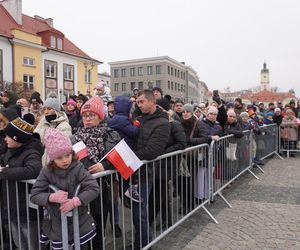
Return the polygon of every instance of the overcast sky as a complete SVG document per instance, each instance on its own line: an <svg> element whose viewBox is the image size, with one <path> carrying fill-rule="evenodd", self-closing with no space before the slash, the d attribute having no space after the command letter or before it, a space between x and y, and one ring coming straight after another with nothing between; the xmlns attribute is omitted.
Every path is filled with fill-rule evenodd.
<svg viewBox="0 0 300 250"><path fill-rule="evenodd" d="M215 89L223 89L229 85L233 91L258 86L260 82L260 71L265 60L270 71L270 82L272 87L278 86L280 91L285 91L294 88L298 97L300 93L300 0L294 0L146 0L87 0L83 1L59 0L44 1L40 0L23 0L23 13L32 16L36 14L46 18L51 16L54 20L54 27L60 30L74 43L91 56L106 63L99 67L99 72L110 71L107 62L147 57L167 55L179 61L183 61L197 71L201 80L206 82L210 90Z"/></svg>

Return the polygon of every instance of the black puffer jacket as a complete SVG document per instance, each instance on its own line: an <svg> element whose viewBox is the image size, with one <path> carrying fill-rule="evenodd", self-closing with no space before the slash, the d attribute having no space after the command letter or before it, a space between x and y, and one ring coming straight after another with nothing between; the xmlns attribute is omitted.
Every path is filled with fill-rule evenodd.
<svg viewBox="0 0 300 250"><path fill-rule="evenodd" d="M183 150L187 146L187 142L185 133L183 127L179 121L175 120L171 121L170 122L170 134L166 147L165 153L168 153L173 152L179 150Z"/></svg>
<svg viewBox="0 0 300 250"><path fill-rule="evenodd" d="M219 122L212 122L206 118L204 118L196 125L199 126L199 127L197 131L199 131L197 135L197 137L201 138L202 139L201 143L211 143L212 140L211 137L212 136L216 135L221 136L223 135L222 127L220 126Z"/></svg>
<svg viewBox="0 0 300 250"><path fill-rule="evenodd" d="M233 122L235 123L230 124L227 122L226 122L223 128L223 131L224 135L228 135L233 134L236 138L240 138L244 136L242 127L241 126L238 122Z"/></svg>
<svg viewBox="0 0 300 250"><path fill-rule="evenodd" d="M144 114L137 118L141 124L139 135L137 139L136 148L135 153L139 159L144 160L152 160L161 155L165 153L166 146L169 138L170 130L170 125L168 119L168 114L164 112L159 108L152 114Z"/></svg>
<svg viewBox="0 0 300 250"><path fill-rule="evenodd" d="M8 149L4 156L1 160L1 165L6 167L0 172L1 188L1 205L4 210L3 214L5 218L7 215L7 207L8 209L6 191L7 189L5 180L8 180L9 196L9 205L11 216L11 220L17 220L17 213L16 188L15 181L33 179L37 177L39 173L42 168L41 158L44 152L44 149L39 139L33 139L27 144L25 144L18 148L14 149ZM24 183L18 182L18 193L20 214L20 218L22 221L26 221L26 189Z"/></svg>

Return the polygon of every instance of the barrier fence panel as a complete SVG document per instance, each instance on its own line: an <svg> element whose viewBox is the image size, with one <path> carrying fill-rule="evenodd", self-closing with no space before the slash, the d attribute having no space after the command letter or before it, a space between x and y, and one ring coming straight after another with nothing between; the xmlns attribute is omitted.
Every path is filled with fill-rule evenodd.
<svg viewBox="0 0 300 250"><path fill-rule="evenodd" d="M218 195L226 202L229 207L232 207L227 200L222 195L221 191L228 186L236 179L247 170L249 171L252 166L252 156L253 152L252 133L249 131L244 131L243 134L244 134L242 138L236 138L232 135L221 137L219 141L213 141L210 148L211 152L211 163L210 167L211 175L211 195L212 195L211 199L214 200L214 196Z"/></svg>
<svg viewBox="0 0 300 250"><path fill-rule="evenodd" d="M209 145L205 144L163 155L152 161L144 161L144 165L131 177L126 181L114 172L104 175L105 173L95 174L97 178L107 181L109 186L112 187L115 179L118 179L119 188L117 196L115 188L110 188L106 193L102 192L102 196L111 197L120 197L120 202L119 206L113 206L114 201L108 204L111 210L118 208L119 210L111 213L114 221L116 216L120 215L119 224L122 230L122 237L118 239L115 237L110 237L110 231L114 232L114 225L105 227L106 217L105 208L101 208L102 224L96 217L97 225L103 225L101 231L106 233L101 235L102 240L102 245L98 245L93 243L94 249L104 248L109 249L123 249L131 245L131 249L141 248L148 249L198 209L202 208L214 219L204 206L209 202L209 159ZM106 206L103 203L101 207Z"/></svg>
<svg viewBox="0 0 300 250"><path fill-rule="evenodd" d="M278 139L278 132L275 126L264 126L264 133L254 140L252 132L244 130L244 136L238 139L231 135L223 137L218 141L207 144L199 145L182 150L163 155L151 161L144 161L144 165L132 176L128 180L124 180L115 170L105 171L94 175L99 185L100 194L89 206L89 211L95 221L97 234L91 241L85 244L85 249L126 249L130 244L132 249L139 248L148 249L161 239L199 209L203 209L217 224L216 220L205 207L217 194L230 206L228 202L221 193L223 189L245 172L248 171L254 175L251 171L253 160L256 155L261 158L277 152L276 140ZM42 245L38 241L40 236L43 231L42 226L47 215L42 208L30 203L30 189L35 180L16 182L1 180L0 239L1 249L42 249ZM80 249L79 220L79 210L75 209L70 213L61 215L63 249L69 249L70 240L74 241L75 249ZM260 140L264 142L265 146L259 150L255 146ZM68 227L68 223L73 222L73 228ZM80 192L80 185L76 192Z"/></svg>
<svg viewBox="0 0 300 250"><path fill-rule="evenodd" d="M278 128L277 124L272 124L268 125L265 125L260 127L260 134L254 134L253 138L254 138L256 145L256 153L254 158L260 160L264 159L274 154L275 154L282 159L278 153L278 136L279 138Z"/></svg>
<svg viewBox="0 0 300 250"><path fill-rule="evenodd" d="M281 152L288 157L290 156L294 156L294 152L295 153L300 151L300 138L299 129L300 123L292 123L288 122L288 123L283 122L280 126L279 131L279 151Z"/></svg>
<svg viewBox="0 0 300 250"><path fill-rule="evenodd" d="M30 183L6 180L1 180L0 217L0 249L35 249L41 249L41 245L39 244L40 226L41 211L38 206L31 206L29 199L29 195L32 184Z"/></svg>

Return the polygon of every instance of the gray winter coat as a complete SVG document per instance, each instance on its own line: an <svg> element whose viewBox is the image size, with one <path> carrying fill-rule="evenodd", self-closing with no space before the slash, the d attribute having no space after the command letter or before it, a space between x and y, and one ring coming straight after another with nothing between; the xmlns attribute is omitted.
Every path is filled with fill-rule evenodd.
<svg viewBox="0 0 300 250"><path fill-rule="evenodd" d="M80 234L81 236L95 229L95 224L92 216L88 214L87 205L99 195L99 187L94 177L90 175L81 162L77 161L73 161L68 169L59 169L51 170L48 168L43 168L31 190L31 202L41 206L45 206L48 207L50 218L50 226L46 228L43 228L43 233L53 241L61 241L62 238L61 233L61 214L59 208L60 204L49 202L50 191L48 187L50 184L54 185L59 189L69 193L69 198L73 198L76 188L79 184L81 185L78 197L82 204L78 209L79 215L79 222ZM73 231L72 218L68 218L68 225L69 239L72 239Z"/></svg>

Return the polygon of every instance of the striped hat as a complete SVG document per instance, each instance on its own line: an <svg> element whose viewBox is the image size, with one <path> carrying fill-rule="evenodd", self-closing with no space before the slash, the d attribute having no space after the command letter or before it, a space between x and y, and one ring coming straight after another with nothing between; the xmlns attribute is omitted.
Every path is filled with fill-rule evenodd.
<svg viewBox="0 0 300 250"><path fill-rule="evenodd" d="M19 117L9 123L5 130L7 136L11 137L14 141L18 142L23 144L29 142L32 138L33 136L34 126Z"/></svg>

